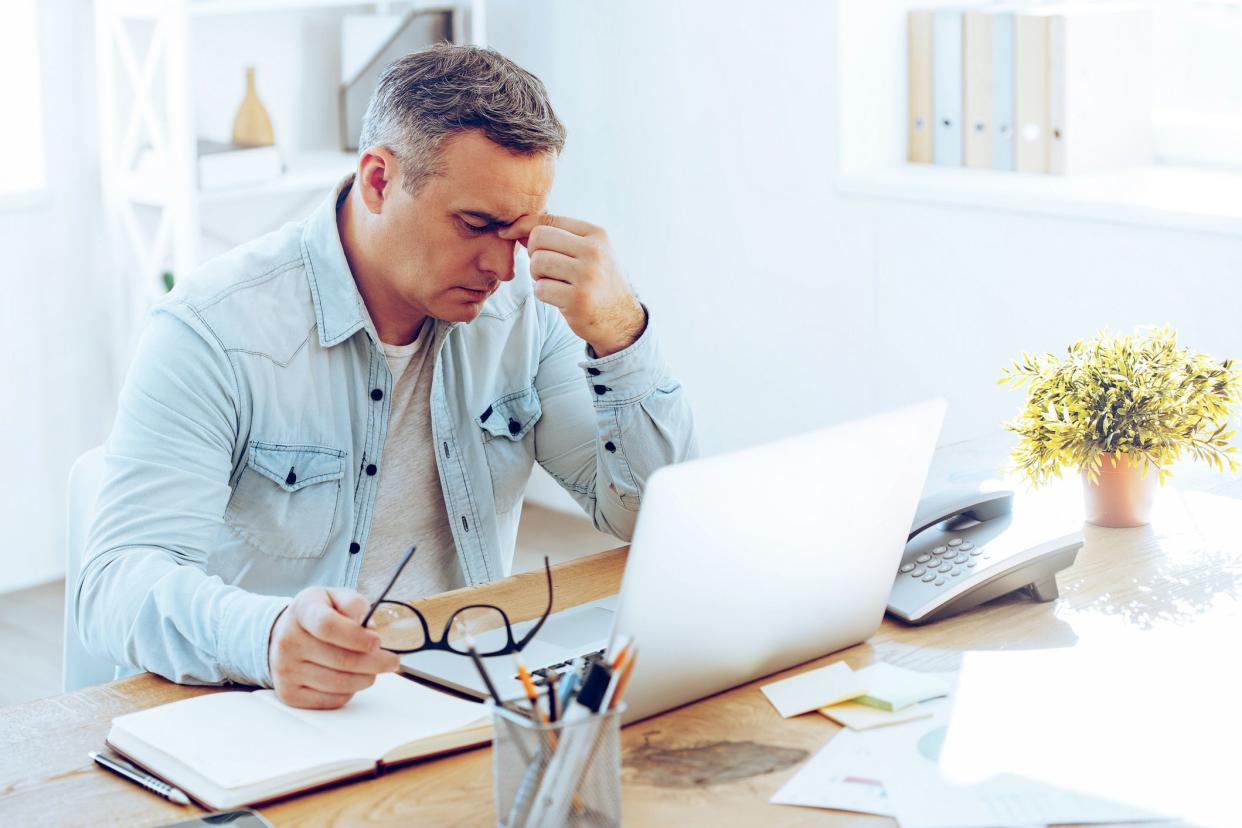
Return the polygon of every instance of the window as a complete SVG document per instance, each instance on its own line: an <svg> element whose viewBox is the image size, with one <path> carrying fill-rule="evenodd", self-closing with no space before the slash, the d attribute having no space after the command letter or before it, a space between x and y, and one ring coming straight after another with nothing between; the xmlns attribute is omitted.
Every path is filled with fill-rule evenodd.
<svg viewBox="0 0 1242 828"><path fill-rule="evenodd" d="M1155 8L1157 63L1154 121L1157 158L1163 164L1229 165L1242 168L1242 0L1162 0Z"/></svg>
<svg viewBox="0 0 1242 828"><path fill-rule="evenodd" d="M39 66L39 37L35 0L6 0L0 7L0 87L3 91L0 104L6 111L0 131L0 197L39 191L44 188L46 181L41 84Z"/></svg>

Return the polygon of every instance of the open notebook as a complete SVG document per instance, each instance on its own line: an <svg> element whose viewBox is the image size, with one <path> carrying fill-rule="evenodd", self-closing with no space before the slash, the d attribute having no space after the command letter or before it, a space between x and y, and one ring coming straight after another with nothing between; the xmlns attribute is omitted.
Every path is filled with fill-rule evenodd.
<svg viewBox="0 0 1242 828"><path fill-rule="evenodd" d="M383 766L425 757L491 741L491 726L483 705L458 699L395 674L381 674L373 686L355 695L342 709L323 711L286 707L271 690L224 692L187 699L114 718L107 741L110 746L210 808L221 810L268 801L344 779L380 771Z"/></svg>

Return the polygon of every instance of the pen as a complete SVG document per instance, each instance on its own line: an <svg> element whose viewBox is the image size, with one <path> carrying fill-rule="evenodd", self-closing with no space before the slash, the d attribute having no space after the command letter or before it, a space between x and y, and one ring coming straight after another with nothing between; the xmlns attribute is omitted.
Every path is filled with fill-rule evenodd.
<svg viewBox="0 0 1242 828"><path fill-rule="evenodd" d="M530 673L515 652L514 659L519 677L531 706L531 718L536 719L542 724L548 724L547 719L539 705L538 692L535 687Z"/></svg>
<svg viewBox="0 0 1242 828"><path fill-rule="evenodd" d="M154 793L180 805L189 805L190 801L185 793L153 776L146 773L136 766L121 758L92 751L87 755L101 766L140 785Z"/></svg>
<svg viewBox="0 0 1242 828"><path fill-rule="evenodd" d="M556 722L558 718L558 694L557 687L560 674L554 671L547 676L549 715L551 722Z"/></svg>

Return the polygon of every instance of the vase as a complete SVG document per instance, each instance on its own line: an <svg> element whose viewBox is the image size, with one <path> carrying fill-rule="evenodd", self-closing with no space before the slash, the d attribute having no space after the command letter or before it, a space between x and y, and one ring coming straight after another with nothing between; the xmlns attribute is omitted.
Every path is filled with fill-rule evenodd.
<svg viewBox="0 0 1242 828"><path fill-rule="evenodd" d="M270 118L257 94L254 67L246 67L246 88L243 100L234 119L232 135L232 143L242 146L269 146L274 144L274 135Z"/></svg>
<svg viewBox="0 0 1242 828"><path fill-rule="evenodd" d="M1103 453L1097 482L1091 483L1084 470L1083 479L1086 521L1095 525L1114 528L1126 528L1142 526L1149 523L1158 483L1158 471L1150 466L1144 476L1144 462L1131 462L1127 454Z"/></svg>

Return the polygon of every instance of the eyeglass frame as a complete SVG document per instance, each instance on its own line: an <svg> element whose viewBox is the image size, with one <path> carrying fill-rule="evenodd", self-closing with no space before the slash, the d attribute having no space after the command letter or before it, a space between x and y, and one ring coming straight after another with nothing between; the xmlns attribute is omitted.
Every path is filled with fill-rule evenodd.
<svg viewBox="0 0 1242 828"><path fill-rule="evenodd" d="M548 593L547 607L538 621L520 641L515 640L509 615L501 608L493 604L470 604L455 610L449 617L439 640L433 640L425 617L420 610L407 602L386 600L387 595L416 550L413 544L404 555L391 579L379 597L371 606L361 624L365 628L380 605L386 603L404 607L413 612L422 626L425 644L413 649L396 649L380 646L386 651L401 654L408 654L430 650L441 650L458 655L470 655L469 651L460 651L453 648L448 639L454 622L459 614L469 609L484 609L495 610L503 620L508 642L502 650L476 653L481 657L502 656L521 652L536 635L551 613L553 602L553 587L549 559L545 555L544 562Z"/></svg>

